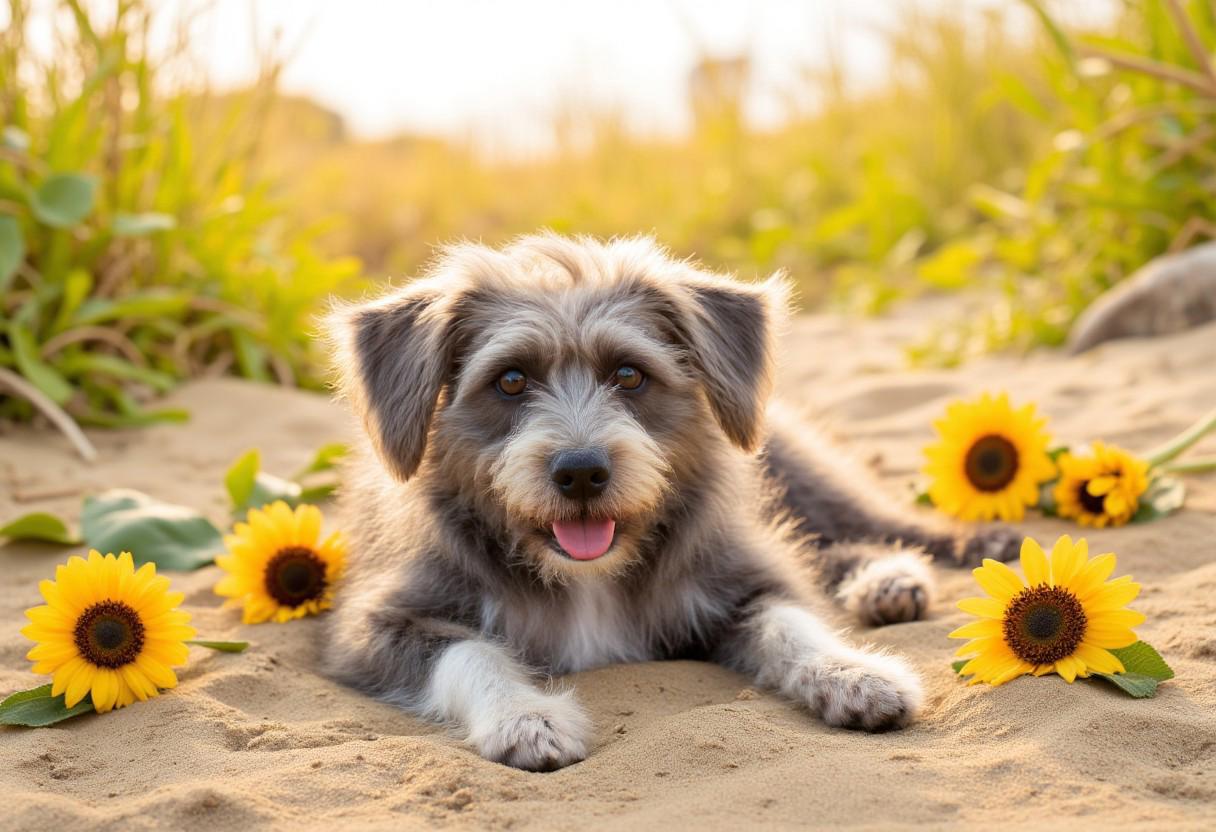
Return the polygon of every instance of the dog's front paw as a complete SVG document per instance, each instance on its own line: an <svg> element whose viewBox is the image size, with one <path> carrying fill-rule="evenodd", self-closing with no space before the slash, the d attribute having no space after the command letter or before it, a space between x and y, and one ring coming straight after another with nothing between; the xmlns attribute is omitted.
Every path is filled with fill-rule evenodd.
<svg viewBox="0 0 1216 832"><path fill-rule="evenodd" d="M876 626L913 621L923 618L931 602L933 587L933 579L925 557L909 552L905 552L865 562L858 570L843 581L837 593L845 608L855 613L865 623Z"/></svg>
<svg viewBox="0 0 1216 832"><path fill-rule="evenodd" d="M820 657L804 669L805 696L808 707L828 725L874 732L900 728L907 724L918 710L923 696L920 682L915 674L901 659L888 655L851 651L852 655L837 657Z"/></svg>
<svg viewBox="0 0 1216 832"><path fill-rule="evenodd" d="M1013 528L1005 526L992 526L974 532L960 544L960 565L969 566L979 566L984 559L990 558L1003 562L1011 561L1018 557L1024 537L1022 533Z"/></svg>
<svg viewBox="0 0 1216 832"><path fill-rule="evenodd" d="M586 758L590 724L586 715L568 693L537 696L533 701L519 704L518 708L488 717L470 736L470 740L484 758L516 768L532 771L553 771Z"/></svg>

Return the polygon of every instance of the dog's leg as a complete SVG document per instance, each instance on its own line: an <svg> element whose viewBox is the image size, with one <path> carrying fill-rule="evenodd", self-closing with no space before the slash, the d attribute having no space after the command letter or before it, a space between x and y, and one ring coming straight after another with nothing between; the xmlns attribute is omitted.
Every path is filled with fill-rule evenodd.
<svg viewBox="0 0 1216 832"><path fill-rule="evenodd" d="M923 552L883 544L861 543L841 543L816 550L818 572L823 580L824 588L867 625L876 626L919 620L925 616L932 601L935 586L928 558Z"/></svg>
<svg viewBox="0 0 1216 832"><path fill-rule="evenodd" d="M959 565L977 565L986 557L1008 562L1018 555L1023 536L1011 527L977 524L965 529L952 527L894 499L872 476L808 427L798 428L777 409L770 417L770 434L761 459L766 475L774 485L784 507L798 532L817 537L821 545L852 541L884 542L919 548L937 560Z"/></svg>
<svg viewBox="0 0 1216 832"><path fill-rule="evenodd" d="M918 710L922 697L921 682L905 661L893 655L848 646L811 611L785 601L767 600L750 605L735 634L723 643L724 663L753 675L760 684L778 691L805 706L829 725L871 731L887 730L904 726Z"/></svg>
<svg viewBox="0 0 1216 832"><path fill-rule="evenodd" d="M342 680L384 700L458 729L483 757L518 768L537 771L557 769L585 758L591 731L590 722L570 692L548 692L534 684L527 670L499 644L477 637L475 631L445 621L401 616L372 615L369 619L339 621L333 628L327 658L330 672Z"/></svg>

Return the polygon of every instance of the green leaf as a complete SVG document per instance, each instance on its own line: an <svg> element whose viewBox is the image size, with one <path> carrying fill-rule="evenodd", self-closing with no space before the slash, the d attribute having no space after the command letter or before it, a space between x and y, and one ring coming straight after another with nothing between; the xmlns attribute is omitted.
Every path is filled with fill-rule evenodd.
<svg viewBox="0 0 1216 832"><path fill-rule="evenodd" d="M190 640L186 640L187 644L198 646L221 652L230 653L240 653L245 651L249 647L249 642L239 641Z"/></svg>
<svg viewBox="0 0 1216 832"><path fill-rule="evenodd" d="M1124 648L1113 648L1109 651L1121 660L1127 673L1145 675L1159 681L1164 681L1174 678L1174 672L1159 653L1150 645L1142 641L1138 641Z"/></svg>
<svg viewBox="0 0 1216 832"><path fill-rule="evenodd" d="M1047 453L1052 462L1058 462L1059 458L1070 451L1069 446L1058 446L1048 450Z"/></svg>
<svg viewBox="0 0 1216 832"><path fill-rule="evenodd" d="M1039 498L1036 506L1043 515L1050 517L1058 516L1058 508L1055 496L1055 490L1058 483L1058 479L1054 479L1043 483L1039 485Z"/></svg>
<svg viewBox="0 0 1216 832"><path fill-rule="evenodd" d="M93 177L81 174L67 173L49 176L32 195L31 207L36 217L46 225L59 228L68 228L77 225L91 213L95 201L96 181Z"/></svg>
<svg viewBox="0 0 1216 832"><path fill-rule="evenodd" d="M38 388L57 404L63 405L72 395L73 389L58 371L42 361L38 345L29 329L15 321L9 324L8 331L9 339L17 367L24 377Z"/></svg>
<svg viewBox="0 0 1216 832"><path fill-rule="evenodd" d="M1148 698L1155 695L1158 685L1158 681L1150 676L1132 673L1115 674L1095 673L1095 675L1115 685L1134 698Z"/></svg>
<svg viewBox="0 0 1216 832"><path fill-rule="evenodd" d="M1154 478L1146 491L1140 498L1140 506L1130 522L1137 523L1153 521L1169 515L1181 508L1185 502L1186 490L1184 482L1178 477L1162 475Z"/></svg>
<svg viewBox="0 0 1216 832"><path fill-rule="evenodd" d="M91 698L87 695L72 708L66 708L64 695L51 696L52 685L48 684L36 688L16 693L0 702L0 724L13 726L44 727L94 710Z"/></svg>
<svg viewBox="0 0 1216 832"><path fill-rule="evenodd" d="M312 486L308 486L303 488L298 498L298 503L315 503L329 498L337 491L339 487L337 483L330 483Z"/></svg>
<svg viewBox="0 0 1216 832"><path fill-rule="evenodd" d="M23 130L15 126L10 125L5 127L0 133L0 146L5 149L22 153L28 151L30 144L30 139L27 133Z"/></svg>
<svg viewBox="0 0 1216 832"><path fill-rule="evenodd" d="M111 228L112 232L117 236L143 236L151 233L170 230L177 226L176 218L169 214L153 212L133 214L120 213L115 215Z"/></svg>
<svg viewBox="0 0 1216 832"><path fill-rule="evenodd" d="M159 291L150 291L141 293L132 293L118 299L92 298L81 305L76 316L76 324L95 324L110 321L130 318L153 319L176 318L189 304L191 299L188 294Z"/></svg>
<svg viewBox="0 0 1216 832"><path fill-rule="evenodd" d="M969 659L963 659L961 660L957 660L951 663L951 666L956 673L961 673L963 667L968 663Z"/></svg>
<svg viewBox="0 0 1216 832"><path fill-rule="evenodd" d="M235 510L246 506L253 491L256 477L260 468L260 452L256 449L251 449L238 458L228 470L225 476L225 486Z"/></svg>
<svg viewBox="0 0 1216 832"><path fill-rule="evenodd" d="M934 505L931 497L928 491L919 491L915 497L915 504L930 507Z"/></svg>
<svg viewBox="0 0 1216 832"><path fill-rule="evenodd" d="M160 568L183 571L196 569L212 562L215 555L223 550L222 534L208 519L193 509L157 501L139 492L127 489L116 489L86 498L82 514L82 532L86 545L103 553L131 552L137 565L152 561Z"/></svg>
<svg viewBox="0 0 1216 832"><path fill-rule="evenodd" d="M20 225L15 217L7 216L0 216L0 291L5 290L13 276L24 260L25 254L25 247Z"/></svg>
<svg viewBox="0 0 1216 832"><path fill-rule="evenodd" d="M82 542L78 535L74 534L63 520L51 514L43 512L33 512L20 517L0 527L0 536L12 540L31 540L66 545L77 545Z"/></svg>
<svg viewBox="0 0 1216 832"><path fill-rule="evenodd" d="M329 443L319 449L310 464L298 472L293 478L298 480L310 474L331 470L336 467L337 463L349 453L349 447L343 443Z"/></svg>
<svg viewBox="0 0 1216 832"><path fill-rule="evenodd" d="M298 483L275 476L266 472L260 471L256 475L252 491L241 509L254 508L260 508L276 501L281 500L294 507L300 503L303 490L302 486Z"/></svg>
<svg viewBox="0 0 1216 832"><path fill-rule="evenodd" d="M59 370L70 376L79 376L92 377L98 374L142 383L161 393L168 392L176 385L176 380L170 375L150 368L137 365L117 356L98 353L80 353L65 357L59 363Z"/></svg>

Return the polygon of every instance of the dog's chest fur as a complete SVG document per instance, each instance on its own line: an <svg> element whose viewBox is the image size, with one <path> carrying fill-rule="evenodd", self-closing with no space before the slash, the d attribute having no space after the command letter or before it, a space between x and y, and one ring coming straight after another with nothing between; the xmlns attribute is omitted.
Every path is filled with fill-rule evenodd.
<svg viewBox="0 0 1216 832"><path fill-rule="evenodd" d="M718 615L715 604L697 586L687 585L672 591L664 603L643 605L616 585L589 582L568 586L560 595L531 603L504 604L497 600L485 600L482 609L482 630L501 638L535 664L555 673L569 673L613 663L643 661L663 657L672 643L681 643L697 635L709 620Z"/></svg>

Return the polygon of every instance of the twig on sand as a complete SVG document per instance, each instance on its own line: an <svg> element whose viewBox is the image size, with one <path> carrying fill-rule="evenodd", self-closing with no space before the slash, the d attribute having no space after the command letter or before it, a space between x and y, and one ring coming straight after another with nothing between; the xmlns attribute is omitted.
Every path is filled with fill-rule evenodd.
<svg viewBox="0 0 1216 832"><path fill-rule="evenodd" d="M97 459L97 451L72 418L53 401L22 377L5 368L0 367L0 386L5 387L25 399L51 421L55 426L72 444L83 459L89 463Z"/></svg>

